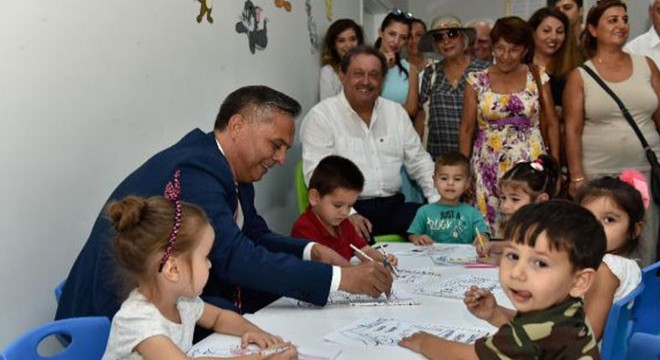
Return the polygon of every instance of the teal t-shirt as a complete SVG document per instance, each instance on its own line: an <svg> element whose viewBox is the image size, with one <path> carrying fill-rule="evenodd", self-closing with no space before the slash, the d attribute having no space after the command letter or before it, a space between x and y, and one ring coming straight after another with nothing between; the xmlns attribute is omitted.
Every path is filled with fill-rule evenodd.
<svg viewBox="0 0 660 360"><path fill-rule="evenodd" d="M431 203L423 206L419 208L413 221L408 229L408 233L419 235L425 234L432 238L436 243L472 244L476 236L475 226L483 234L489 234L490 232L482 214L475 208L469 205L462 203L455 205L446 205L438 203Z"/></svg>

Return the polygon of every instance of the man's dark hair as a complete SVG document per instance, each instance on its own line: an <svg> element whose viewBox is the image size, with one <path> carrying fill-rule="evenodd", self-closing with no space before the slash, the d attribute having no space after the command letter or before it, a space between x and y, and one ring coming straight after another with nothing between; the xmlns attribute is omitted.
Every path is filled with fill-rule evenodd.
<svg viewBox="0 0 660 360"><path fill-rule="evenodd" d="M346 53L342 59L341 64L341 69L342 73L346 74L349 66L354 57L361 55L369 55L374 56L379 59L381 63L382 75L384 78L388 70L387 62L384 56L381 52L374 48L369 46L361 45L363 46L358 46L350 50Z"/></svg>
<svg viewBox="0 0 660 360"><path fill-rule="evenodd" d="M214 129L222 131L227 127L230 118L234 115L250 108L252 111L267 110L274 110L288 114L295 118L301 112L301 106L296 100L278 91L266 86L245 86L234 91L226 97L221 106L215 122ZM268 117L264 117L261 121L269 121Z"/></svg>
<svg viewBox="0 0 660 360"><path fill-rule="evenodd" d="M539 236L544 232L551 250L568 252L569 260L575 271L587 268L598 269L606 250L606 236L602 225L590 211L576 204L567 201L557 200L552 200L544 202L529 204L516 211L506 225L504 234L505 238L516 243L534 247Z"/></svg>
<svg viewBox="0 0 660 360"><path fill-rule="evenodd" d="M335 190L339 188L361 192L364 186L364 177L362 173L355 163L348 159L337 155L329 155L321 160L313 172L309 184L309 189L316 189L321 197L330 194Z"/></svg>

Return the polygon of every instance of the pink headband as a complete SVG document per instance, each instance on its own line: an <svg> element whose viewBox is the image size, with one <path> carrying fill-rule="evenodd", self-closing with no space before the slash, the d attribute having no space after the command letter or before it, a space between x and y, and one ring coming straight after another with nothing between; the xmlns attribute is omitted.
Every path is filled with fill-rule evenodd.
<svg viewBox="0 0 660 360"><path fill-rule="evenodd" d="M180 199L181 186L180 185L180 170L175 170L173 182L168 182L165 187L164 196L165 198L174 203L175 209L174 224L171 231L169 239L159 266L158 272L161 272L164 265L167 261L171 254L173 246L175 242L181 225L182 213L182 207Z"/></svg>
<svg viewBox="0 0 660 360"><path fill-rule="evenodd" d="M630 185L636 189L641 195L643 202L644 208L647 209L649 205L650 201L649 193L648 188L648 183L646 177L641 173L635 170L630 169L626 169L621 172L618 179Z"/></svg>

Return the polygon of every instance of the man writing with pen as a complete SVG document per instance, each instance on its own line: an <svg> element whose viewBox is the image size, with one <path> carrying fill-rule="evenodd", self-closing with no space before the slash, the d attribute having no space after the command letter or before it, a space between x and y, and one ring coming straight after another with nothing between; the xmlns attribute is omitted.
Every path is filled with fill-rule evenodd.
<svg viewBox="0 0 660 360"><path fill-rule="evenodd" d="M404 166L413 180L420 186L428 202L438 201L439 196L433 184L434 165L430 156L423 147L408 115L400 104L380 97L381 90L387 70L387 64L382 54L373 48L361 46L351 50L343 57L339 74L343 87L342 92L319 103L308 112L301 125L303 168L306 180L310 179L312 173L321 159L329 155L338 155L352 160L365 176L364 188L354 206L349 219L366 240L372 235L397 234L407 238L407 230L420 204L405 202L404 197L400 192L401 184L400 169Z"/></svg>
<svg viewBox="0 0 660 360"><path fill-rule="evenodd" d="M310 204L308 208L293 225L291 235L294 237L308 239L329 247L334 250L348 261L354 253L363 262L373 261L380 262L390 268L396 274L395 268L398 261L395 256L380 252L368 245L366 240L358 233L352 223L348 220L349 212L363 188L365 180L359 168L351 161L343 157L335 155L331 155L322 159L314 170L309 182L308 192Z"/></svg>

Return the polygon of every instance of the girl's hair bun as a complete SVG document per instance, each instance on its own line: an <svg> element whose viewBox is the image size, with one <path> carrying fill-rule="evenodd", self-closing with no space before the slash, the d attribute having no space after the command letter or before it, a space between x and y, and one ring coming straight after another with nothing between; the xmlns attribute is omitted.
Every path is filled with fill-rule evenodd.
<svg viewBox="0 0 660 360"><path fill-rule="evenodd" d="M119 233L135 228L139 223L143 216L143 212L147 205L147 199L134 196L129 196L121 200L111 202L108 207L108 214L113 224L115 231Z"/></svg>

